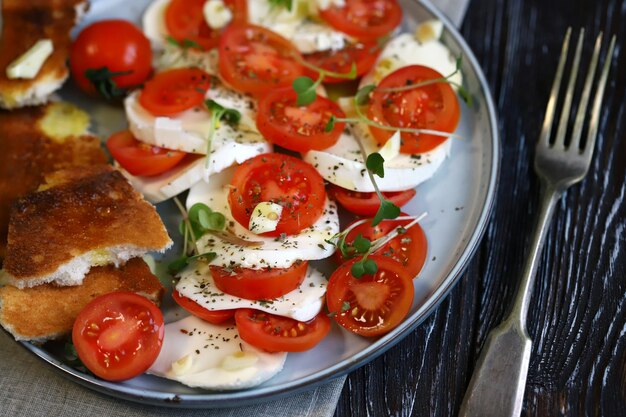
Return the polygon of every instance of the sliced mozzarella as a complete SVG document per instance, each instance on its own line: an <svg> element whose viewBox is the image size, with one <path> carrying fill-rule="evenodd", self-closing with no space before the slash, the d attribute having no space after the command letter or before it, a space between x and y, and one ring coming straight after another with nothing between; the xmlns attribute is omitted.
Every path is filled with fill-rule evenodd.
<svg viewBox="0 0 626 417"><path fill-rule="evenodd" d="M232 216L228 201L229 185L233 172L232 168L213 176L210 183L200 182L191 188L186 202L188 209L196 203L203 203L209 206L212 210L220 212L225 215L229 229L233 233L239 238L251 242L257 242L256 246L246 246L234 241L225 239L212 234L207 234L197 241L201 253L214 252L218 254L211 264L227 267L239 266L252 269L262 269L267 267L278 268L288 268L298 260L314 260L327 258L334 253L335 247L325 242L339 232L339 220L335 203L327 200L321 217L310 227L293 236L285 236L277 238L258 236L239 224Z"/></svg>
<svg viewBox="0 0 626 417"><path fill-rule="evenodd" d="M267 28L290 40L300 52L305 53L328 50L340 50L345 46L346 42L350 40L348 36L325 25L311 20L310 15L318 9L307 0L292 0L292 11L280 6L273 6L269 0L248 0L248 15L251 23Z"/></svg>
<svg viewBox="0 0 626 417"><path fill-rule="evenodd" d="M400 68L411 65L423 65L434 69L444 76L446 76L454 72L456 68L456 59L445 45L437 40L421 43L415 38L413 34L405 33L399 35L393 39L385 46L372 70L361 80L361 85L376 84L391 73ZM450 80L460 84L462 81L462 76L460 72L453 76Z"/></svg>
<svg viewBox="0 0 626 417"><path fill-rule="evenodd" d="M139 103L139 91L128 96L124 102L130 130L137 139L143 142L170 149L191 153L206 154L207 146L207 138L211 129L211 120L210 113L203 107L198 107L184 111L173 117L162 117L154 116ZM214 83L207 93L207 98L214 100L223 106L238 110L242 116L238 125L234 127L226 123L220 123L214 134L211 149L214 154L219 148L229 144L237 153L242 152L237 157L239 162L257 154L271 151L271 145L265 141L256 128L255 122L256 114L256 105L253 99L248 96L227 89L219 84Z"/></svg>
<svg viewBox="0 0 626 417"><path fill-rule="evenodd" d="M375 191L366 169L360 149L353 135L360 137L367 154L380 151L367 126L362 124L351 126L349 130L344 131L335 145L322 151L310 151L302 155L303 159L315 167L324 179L346 189L362 192L371 192ZM384 163L385 173L384 179L377 177L376 181L381 191L385 192L400 191L412 188L429 179L442 164L450 152L452 140L448 139L438 147L426 153L417 155L399 154Z"/></svg>
<svg viewBox="0 0 626 417"><path fill-rule="evenodd" d="M151 42L154 52L153 66L159 71L174 68L199 67L211 75L217 75L217 57L218 59L217 49L212 49L208 51L200 51L191 48L185 49L178 46L167 41L169 35L165 21L165 12L170 0L154 0L148 7L144 13L142 20L143 30L146 36Z"/></svg>
<svg viewBox="0 0 626 417"><path fill-rule="evenodd" d="M144 13L142 19L143 30L146 37L151 41L153 48L160 49L164 44L169 33L168 32L165 21L165 11L171 0L153 0Z"/></svg>
<svg viewBox="0 0 626 417"><path fill-rule="evenodd" d="M314 318L320 312L323 305L323 298L326 291L327 281L323 274L311 267L308 268L305 279L299 287L281 297L271 300L261 300L257 301L245 299L226 294L217 288L211 275L209 266L202 262L198 262L180 273L180 280L176 286L176 290L183 296L191 299L206 309L213 311L242 308L252 308L273 314L292 318L299 321L308 321Z"/></svg>
<svg viewBox="0 0 626 417"><path fill-rule="evenodd" d="M189 386L217 390L229 390L253 387L266 381L282 370L287 354L283 352L269 353L255 348L239 338L237 328L233 325L214 325L192 316L166 325L162 348L156 360L148 370L148 373L174 380Z"/></svg>
<svg viewBox="0 0 626 417"><path fill-rule="evenodd" d="M188 189L203 178L205 163L205 158L201 156L194 157L190 155L174 168L160 175L148 177L139 176L135 176L120 168L123 175L128 179L135 189L142 193L147 200L154 204L164 201L177 195ZM222 146L221 150L225 150Z"/></svg>

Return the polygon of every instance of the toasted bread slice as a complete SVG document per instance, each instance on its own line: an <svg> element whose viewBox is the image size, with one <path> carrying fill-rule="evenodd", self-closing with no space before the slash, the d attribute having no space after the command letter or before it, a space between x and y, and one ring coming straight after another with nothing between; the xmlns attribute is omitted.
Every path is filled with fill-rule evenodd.
<svg viewBox="0 0 626 417"><path fill-rule="evenodd" d="M16 200L37 189L42 182L45 175L56 170L77 166L90 166L106 163L107 158L101 147L99 139L86 133L90 122L88 115L70 104L59 102L39 107L26 108L9 112L0 110L0 261L4 256L5 252L10 208Z"/></svg>
<svg viewBox="0 0 626 417"><path fill-rule="evenodd" d="M137 258L130 261L120 268L116 268L111 265L93 268L85 278L82 286L60 287L53 284L48 284L26 289L19 289L13 286L0 287L0 324L18 340L25 340L40 342L60 337L71 332L75 320L78 314L90 301L99 296L110 292L125 291L137 293L146 297L158 304L164 292L164 288L142 259Z"/></svg>
<svg viewBox="0 0 626 417"><path fill-rule="evenodd" d="M91 267L112 264L119 266L132 258L144 255L148 251L165 251L172 243L162 222L154 207L146 201L128 182L119 171L108 165L86 168L73 168L56 172L46 178L43 188L48 188L31 194L15 202L12 210L9 225L7 250L4 262L4 281L19 288L31 287L51 282L61 285L79 285Z"/></svg>
<svg viewBox="0 0 626 417"><path fill-rule="evenodd" d="M47 103L50 94L59 89L68 77L69 73L66 64L71 44L70 31L84 13L88 4L86 0L2 0L2 16L3 20L2 35L0 39L0 108L10 109ZM35 78L31 79L7 79L6 69L13 61L31 48L40 39L50 39L53 43L53 53L45 62Z"/></svg>

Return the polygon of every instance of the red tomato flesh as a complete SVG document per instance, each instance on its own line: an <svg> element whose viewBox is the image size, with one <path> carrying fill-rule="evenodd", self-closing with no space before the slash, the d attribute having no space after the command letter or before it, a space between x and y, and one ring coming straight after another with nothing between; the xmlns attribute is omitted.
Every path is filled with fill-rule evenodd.
<svg viewBox="0 0 626 417"><path fill-rule="evenodd" d="M70 67L73 79L83 91L92 94L96 94L96 88L86 76L86 71L90 69L95 70L106 67L110 72L120 72L129 74L115 76L111 78L119 88L135 87L143 83L149 76L152 70L152 54L150 42L144 35L141 30L128 21L122 20L103 20L87 26L78 36L71 46L70 57Z"/></svg>
<svg viewBox="0 0 626 417"><path fill-rule="evenodd" d="M192 300L182 295L175 289L172 292L172 296L175 302L189 313L203 320L213 324L219 324L231 319L234 315L236 310L232 309L226 310L209 310Z"/></svg>
<svg viewBox="0 0 626 417"><path fill-rule="evenodd" d="M122 131L113 134L106 142L106 146L113 157L122 167L132 175L141 176L153 176L161 174L175 167L186 156L185 152L171 150L143 143L135 139L130 131Z"/></svg>
<svg viewBox="0 0 626 417"><path fill-rule="evenodd" d="M101 378L112 381L119 381L134 377L146 371L156 359L160 351L164 334L164 324L161 312L155 304L146 298L131 292L116 292L100 296L91 301L79 314L73 326L72 339L80 359L89 370Z"/></svg>
<svg viewBox="0 0 626 417"><path fill-rule="evenodd" d="M400 264L384 256L375 255L368 258L377 262L378 270L375 274L364 276L358 279L351 275L351 267L358 259L344 263L332 274L329 280L326 297L328 309L331 313L335 313L335 320L343 327L357 334L368 337L379 336L388 332L398 325L406 316L413 301L414 291L412 278Z"/></svg>
<svg viewBox="0 0 626 417"><path fill-rule="evenodd" d="M385 256L401 264L407 274L413 277L417 277L425 262L427 254L427 239L425 233L418 223L401 233L384 246L374 253L377 255ZM384 237L400 226L405 226L411 222L411 220L384 220L376 226L372 227L369 221L356 227L347 234L345 241L350 244L359 235L371 241ZM345 260L342 256L341 251L336 251L337 258L341 261Z"/></svg>
<svg viewBox="0 0 626 417"><path fill-rule="evenodd" d="M361 192L351 191L335 185L330 185L328 192L334 198L347 210L352 213L360 216L373 217L380 207L380 200L375 193ZM408 203L417 193L413 188L408 190L395 192L382 192L383 196L397 206L401 207Z"/></svg>
<svg viewBox="0 0 626 417"><path fill-rule="evenodd" d="M347 45L344 49L337 51L332 50L322 51L304 55L305 60L316 67L332 72L343 74L349 74L354 63L356 67L356 76L359 77L368 72L373 66L382 49L375 42L362 42ZM323 83L332 83L345 82L345 79L333 77L325 77ZM317 79L318 73L310 68L306 68L307 75L313 79Z"/></svg>
<svg viewBox="0 0 626 417"><path fill-rule="evenodd" d="M434 130L452 133L456 128L460 118L460 107L455 93L449 84L444 82L440 82L400 92L384 92L374 90L371 97L371 102L368 112L368 117L382 124L396 127ZM380 89L405 86L443 77L440 73L430 68L418 65L413 65L402 68L390 74L381 81L376 89ZM401 152L415 154L430 151L445 141L448 137L436 135L401 132ZM370 130L379 143L384 144L393 135L394 131L384 130L370 126Z"/></svg>
<svg viewBox="0 0 626 417"><path fill-rule="evenodd" d="M301 152L326 149L336 143L345 126L344 122L337 122L334 129L330 132L325 132L325 128L332 115L342 119L346 116L337 104L319 95L311 104L304 106L297 106L297 95L291 87L286 88L276 89L262 96L259 101L256 124L262 135L269 141L290 150Z"/></svg>
<svg viewBox="0 0 626 417"><path fill-rule="evenodd" d="M203 8L207 0L171 0L168 5L165 11L165 21L166 27L171 36L181 43L187 40L194 42L201 46L203 50L207 50L217 47L222 30L215 30L209 27L206 22L204 17ZM233 18L232 22L245 22L247 19L247 0L225 0L225 5L230 9L233 14Z"/></svg>
<svg viewBox="0 0 626 417"><path fill-rule="evenodd" d="M303 66L299 63L302 59L296 48L285 38L265 28L248 24L230 26L221 37L219 47L219 71L222 78L230 85L238 91L255 95L260 95L268 92L275 88L290 86L294 79L302 75L304 71Z"/></svg>
<svg viewBox="0 0 626 417"><path fill-rule="evenodd" d="M346 0L345 6L332 6L325 10L320 10L320 15L330 26L339 31L343 32L360 40L367 40L372 41L383 37L388 34L400 24L402 19L402 10L398 3L394 0Z"/></svg>
<svg viewBox="0 0 626 417"><path fill-rule="evenodd" d="M283 233L290 235L296 234L314 224L323 212L326 199L326 194L323 180L317 171L309 164L299 159L286 155L274 153L259 155L246 161L236 168L231 183L228 199L233 217L244 227L248 228L250 218L256 205L261 202L271 202L281 205L283 209L276 230L262 234L266 236L278 236Z"/></svg>
<svg viewBox="0 0 626 417"><path fill-rule="evenodd" d="M210 75L198 68L180 68L169 70L159 73L146 83L139 96L139 101L142 106L156 116L171 116L194 107L202 104L204 100L206 91L210 88Z"/></svg>
<svg viewBox="0 0 626 417"><path fill-rule="evenodd" d="M288 318L250 309L238 309L235 315L236 324L241 338L248 343L260 349L270 352L299 352L309 350L319 343L328 333L330 329L330 319L322 312L312 320L307 322L301 322Z"/></svg>
<svg viewBox="0 0 626 417"><path fill-rule="evenodd" d="M296 262L291 267L283 269L279 268L270 268L258 270L242 268L237 268L230 270L214 265L210 266L211 274L217 287L222 291L231 295L251 300L268 300L280 297L296 289L301 284L305 277L308 266L308 262Z"/></svg>

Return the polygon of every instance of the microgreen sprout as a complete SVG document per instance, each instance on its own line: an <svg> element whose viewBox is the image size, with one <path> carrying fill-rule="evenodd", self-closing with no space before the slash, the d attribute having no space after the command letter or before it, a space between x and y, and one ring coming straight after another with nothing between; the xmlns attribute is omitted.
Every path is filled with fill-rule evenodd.
<svg viewBox="0 0 626 417"><path fill-rule="evenodd" d="M213 100L209 99L204 102L211 115L210 128L207 140L206 160L204 174L204 180L208 183L209 172L211 157L211 151L213 138L216 130L219 126L220 120L223 120L229 124L234 125L238 124L241 118L241 113L235 109L225 107Z"/></svg>
<svg viewBox="0 0 626 417"><path fill-rule="evenodd" d="M270 3L271 8L282 8L280 7L287 9L288 11L292 11L293 4L293 0L269 0L269 5Z"/></svg>
<svg viewBox="0 0 626 417"><path fill-rule="evenodd" d="M201 51L205 50L202 46L195 41L185 38L180 41L171 36L167 36L166 41L170 44L178 47L186 51L191 48L197 49Z"/></svg>
<svg viewBox="0 0 626 417"><path fill-rule="evenodd" d="M168 268L171 272L176 273L183 269L193 260L202 260L206 262L212 261L217 255L213 252L201 253L197 243L198 239L207 233L215 231L221 231L225 228L226 220L223 214L213 211L206 205L202 203L196 203L187 211L178 198L174 197L174 202L181 213L183 217L179 225L179 231L183 236L183 248L181 256L169 264Z"/></svg>
<svg viewBox="0 0 626 417"><path fill-rule="evenodd" d="M358 256L362 257L352 265L351 272L354 277L359 278L367 274L373 274L377 272L378 267L375 261L369 258L370 255L375 253L400 234L404 233L427 216L427 212L417 216L397 216L394 220L398 221L405 220L412 220L408 224L394 228L390 233L378 239L371 241L359 234L349 243L345 241L350 232L359 226L369 221L369 219L363 219L354 223L343 231L337 234L327 242L337 247L344 258L353 258Z"/></svg>
<svg viewBox="0 0 626 417"><path fill-rule="evenodd" d="M326 77L331 77L350 80L356 79L357 71L356 64L352 62L351 70L347 73L340 73L329 71L311 64L303 60L297 60L303 65L316 71L319 75L317 80L314 80L307 76L302 76L295 79L292 84L292 88L296 92L297 96L296 104L299 106L305 106L310 104L316 100L317 96L317 89Z"/></svg>

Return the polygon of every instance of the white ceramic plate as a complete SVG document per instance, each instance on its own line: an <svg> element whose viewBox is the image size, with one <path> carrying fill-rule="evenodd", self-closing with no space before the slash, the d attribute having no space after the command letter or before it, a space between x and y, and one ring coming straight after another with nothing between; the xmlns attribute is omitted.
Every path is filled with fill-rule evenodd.
<svg viewBox="0 0 626 417"><path fill-rule="evenodd" d="M289 354L284 370L271 380L253 389L231 392L213 392L189 388L175 382L148 375L144 375L122 383L110 383L82 373L64 364L62 354L53 346L37 347L25 342L25 347L75 381L92 389L117 397L144 403L185 407L209 407L240 406L288 395L311 388L332 378L346 373L372 360L398 342L428 316L454 285L476 249L488 221L495 193L499 161L499 144L495 112L484 77L473 55L460 35L447 19L430 5L408 0L402 0L406 28L413 28L416 22L434 18L441 19L445 24L444 41L455 55L462 54L464 58L463 71L468 89L474 98L475 106L471 109L464 106L458 132L465 140L454 140L451 159L447 160L433 179L418 188L418 196L405 210L410 213L430 212L428 218L421 223L429 240L429 255L424 269L415 283L415 300L409 315L402 324L384 337L372 340L359 337L334 326L329 336L313 350L303 353ZM125 128L126 124L121 108L106 105L99 101L90 101L69 86L61 92L62 98L77 103L92 114L94 131L103 139L115 131ZM92 7L83 25L106 18L124 18L138 21L149 0L92 0ZM175 213L167 202L158 207L173 235L177 236ZM179 312L171 304L165 303L166 320Z"/></svg>

